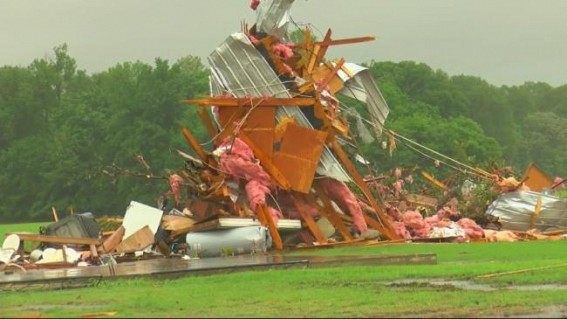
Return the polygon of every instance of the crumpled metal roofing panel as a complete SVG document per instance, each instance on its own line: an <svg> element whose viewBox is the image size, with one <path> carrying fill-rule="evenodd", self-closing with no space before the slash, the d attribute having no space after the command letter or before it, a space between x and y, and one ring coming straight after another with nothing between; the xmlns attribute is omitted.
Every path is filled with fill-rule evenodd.
<svg viewBox="0 0 567 319"><path fill-rule="evenodd" d="M227 38L208 58L212 73L214 86L220 85L237 97L252 96L271 96L279 98L291 98L292 96L265 59L251 43L245 33L234 33ZM351 181L351 178L327 146L325 145L317 169L317 174L328 176L344 182ZM308 120L298 107L278 107L276 113L276 120L280 121L283 117L294 117L299 125L304 127L313 128Z"/></svg>
<svg viewBox="0 0 567 319"><path fill-rule="evenodd" d="M537 192L527 191L516 191L518 192L503 193L487 208L486 214L498 217L505 230L526 231L534 228L542 232L563 229L567 229L567 199L562 198ZM535 218L532 226L531 221L534 214L536 205L539 197L541 197L541 208L540 212Z"/></svg>
<svg viewBox="0 0 567 319"><path fill-rule="evenodd" d="M338 91L340 94L366 102L367 107L373 123L376 136L380 136L386 119L389 113L389 108L385 100L373 78L367 68L351 63L345 63L344 66L354 75L352 78L343 71L339 70L338 75L346 85L342 90Z"/></svg>
<svg viewBox="0 0 567 319"><path fill-rule="evenodd" d="M288 24L291 20L290 11L291 6L295 0L262 0L257 10L257 17L256 26L258 31L273 35L281 39L287 38L287 28Z"/></svg>

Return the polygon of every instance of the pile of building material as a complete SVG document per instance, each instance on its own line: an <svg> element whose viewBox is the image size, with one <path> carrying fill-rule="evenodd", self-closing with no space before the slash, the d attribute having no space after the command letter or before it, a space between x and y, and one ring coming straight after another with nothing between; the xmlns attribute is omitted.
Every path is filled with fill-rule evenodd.
<svg viewBox="0 0 567 319"><path fill-rule="evenodd" d="M334 61L326 60L325 53L330 46L370 41L373 37L334 40L330 29L321 41L314 41L309 28L296 30L303 35L303 41L292 43L289 39L290 9L293 1L285 0L265 1L258 3L256 23L251 27L243 26L243 31L232 34L209 56L211 97L185 101L192 106L201 106L200 114L215 147L207 152L187 127L183 129L184 136L198 158L179 152L188 161L185 169L170 176L171 192L180 211L186 209L200 218L213 214L225 214L232 217L253 218L268 228L276 249L284 248L278 225L280 219L299 220L306 229L302 236L307 243L327 244L329 240L316 221L324 217L339 234L333 241L350 241L361 238L399 239L390 221L379 205L353 162L356 155L347 147L354 140L344 113L358 114L357 110L339 104L338 95L343 95L357 99L365 104L365 111L372 124L375 134L380 134L389 109L374 81L366 68L340 59ZM372 212L362 210L360 201L372 208ZM349 187L355 187L363 195L359 198Z"/></svg>
<svg viewBox="0 0 567 319"><path fill-rule="evenodd" d="M55 222L37 234L9 233L0 252L0 265L26 269L106 264L139 258L166 257L194 258L264 253L270 250L309 245L347 244L366 240L419 241L505 241L564 238L567 204L562 200L523 189L529 182L550 185L549 181L534 173L520 181L483 172L486 178L493 178L503 195L491 205L487 213L499 218L504 228L482 229L474 220L460 217L456 198L441 204L438 199L422 195L404 193L403 185L412 181L412 175L403 176L399 168L393 171L396 182L385 186L372 176L362 177L355 164L364 161L354 146L359 142L371 142L382 134L389 108L372 77L365 67L340 59L328 60L325 56L329 47L368 41L374 37L333 39L330 28L320 42L313 38L310 27L293 31L302 38L291 43L290 12L293 0L252 1L252 9L257 10L257 20L251 28L244 24L241 31L232 34L209 55L211 96L184 101L189 105L200 108L199 113L213 147L207 150L188 128L183 128L182 133L195 155L177 150L186 163L182 170L168 172L170 190L154 207L132 201L126 210L120 227L104 233L91 214L74 214L59 221L54 210ZM434 214L425 217L415 206L424 204L436 210ZM338 100L341 95L358 101L358 107L345 105ZM32 252L25 252L22 241L41 243ZM422 176L438 188L446 187L425 171ZM173 198L173 209L165 209L167 197ZM394 201L385 200L386 190L393 195ZM470 182L462 189L474 187ZM364 126L361 113L369 127Z"/></svg>

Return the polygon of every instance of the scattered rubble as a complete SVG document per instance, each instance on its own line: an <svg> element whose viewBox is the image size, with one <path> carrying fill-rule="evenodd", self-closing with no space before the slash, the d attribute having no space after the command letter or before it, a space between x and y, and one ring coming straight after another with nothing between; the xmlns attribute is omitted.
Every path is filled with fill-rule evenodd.
<svg viewBox="0 0 567 319"><path fill-rule="evenodd" d="M8 234L0 252L0 270L9 268L21 270L110 264L142 258L176 257L185 259L260 253L297 247L355 243L364 240L391 241L448 241L452 242L563 239L567 228L567 201L541 191L541 187L553 188L563 184L563 180L552 181L536 170L529 170L520 182L511 176L472 169L485 181L489 181L499 195L486 212L494 223L480 225L473 219L462 215L457 197L442 198L405 192L405 185L413 184L415 170L396 169L384 176L364 176L356 169L356 163L365 161L351 145L355 139L346 115L353 115L360 120L359 110L341 103L338 96L352 97L363 103L366 123L356 122L357 135L370 142L385 132L389 135L388 151L395 151L394 133L383 128L390 109L367 68L341 59L331 61L324 58L328 47L370 41L373 37L333 39L330 28L320 42L311 37L311 28L297 29L304 36L302 42L291 42L288 32L292 0L252 1L251 8L257 11L257 21L251 28L244 24L241 31L232 34L209 55L211 97L184 101L189 105L202 108L199 113L213 145L208 152L187 127L181 131L197 158L178 149L178 153L185 161L185 167L166 176L170 190L159 199L156 208L132 200L118 226L105 231L91 213L74 214L59 220L54 209L55 221L38 234L20 233ZM469 179L460 186L461 204L467 202L477 184ZM447 197L450 189L427 172L421 172L422 177ZM22 241L38 242L38 247L30 252L24 250ZM149 167L140 153L136 158L148 172ZM173 198L173 208L166 208L169 198Z"/></svg>

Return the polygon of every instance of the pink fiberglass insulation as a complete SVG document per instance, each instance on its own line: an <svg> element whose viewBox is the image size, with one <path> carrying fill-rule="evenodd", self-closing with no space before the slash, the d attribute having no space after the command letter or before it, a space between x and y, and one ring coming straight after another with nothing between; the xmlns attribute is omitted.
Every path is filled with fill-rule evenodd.
<svg viewBox="0 0 567 319"><path fill-rule="evenodd" d="M251 43L255 46L258 46L256 45L260 44L260 40L259 40L255 37L252 35L248 35L248 37Z"/></svg>
<svg viewBox="0 0 567 319"><path fill-rule="evenodd" d="M279 211L276 209L272 207L268 206L269 213L273 220L276 225L277 225L278 220L283 218L283 214Z"/></svg>
<svg viewBox="0 0 567 319"><path fill-rule="evenodd" d="M395 168L394 171L394 176L398 179L400 179L402 175L402 170L399 168Z"/></svg>
<svg viewBox="0 0 567 319"><path fill-rule="evenodd" d="M227 154L233 156L237 156L242 158L246 160L253 161L255 157L253 152L247 144L237 137L233 139L230 137L226 137L223 141L219 146L219 148L227 148L229 151L222 153L225 155Z"/></svg>
<svg viewBox="0 0 567 319"><path fill-rule="evenodd" d="M279 191L277 197L278 207L286 212L287 216L292 219L300 219L301 215L295 205L290 193L283 191ZM306 203L303 203L302 207L305 213L314 218L319 216L319 210L316 208Z"/></svg>
<svg viewBox="0 0 567 319"><path fill-rule="evenodd" d="M395 221L392 224L396 234L401 238L406 239L411 239L411 235L405 226L403 222Z"/></svg>
<svg viewBox="0 0 567 319"><path fill-rule="evenodd" d="M226 173L237 179L243 179L247 181L256 180L262 185L269 187L271 184L271 178L259 164L255 159L252 150L240 138L235 138L232 144L230 139L228 137L219 147L219 149L226 149L220 156L220 168Z"/></svg>
<svg viewBox="0 0 567 319"><path fill-rule="evenodd" d="M480 239L484 237L484 231L474 220L467 218L462 218L457 221L458 225L464 229L467 236L471 239Z"/></svg>
<svg viewBox="0 0 567 319"><path fill-rule="evenodd" d="M256 210L257 206L261 205L266 203L266 194L270 193L270 189L256 180L251 180L245 184L245 188L247 196L251 209Z"/></svg>
<svg viewBox="0 0 567 319"><path fill-rule="evenodd" d="M272 52L280 57L284 60L286 60L290 58L294 55L292 48L288 45L282 43L278 43L272 46Z"/></svg>
<svg viewBox="0 0 567 319"><path fill-rule="evenodd" d="M458 199L456 197L452 197L444 206L446 206L450 208L451 210L456 211L458 206Z"/></svg>
<svg viewBox="0 0 567 319"><path fill-rule="evenodd" d="M438 215L434 215L429 217L424 218L424 221L432 227L434 227L438 226L438 225L441 220Z"/></svg>
<svg viewBox="0 0 567 319"><path fill-rule="evenodd" d="M501 231L491 230L486 229L488 230L484 230L485 237L488 241L493 242L514 242L520 240L520 238L515 234L511 231L505 230Z"/></svg>
<svg viewBox="0 0 567 319"><path fill-rule="evenodd" d="M397 199L403 191L403 186L404 182L402 179L398 179L397 181L392 184L394 191L394 195Z"/></svg>
<svg viewBox="0 0 567 319"><path fill-rule="evenodd" d="M354 227L361 233L367 231L368 227L365 220L360 206L355 195L350 190L345 183L328 177L317 179L317 182L322 188L329 198L337 204L341 210L350 214L353 220Z"/></svg>
<svg viewBox="0 0 567 319"><path fill-rule="evenodd" d="M396 207L387 204L385 208L385 210L386 214L390 216L395 221L401 221L403 220L403 216L400 210Z"/></svg>
<svg viewBox="0 0 567 319"><path fill-rule="evenodd" d="M430 225L424 221L423 216L419 212L415 211L407 210L403 215L403 222L405 226L413 237L427 237L431 229Z"/></svg>
<svg viewBox="0 0 567 319"><path fill-rule="evenodd" d="M175 201L175 205L178 206L180 201L181 183L183 182L183 178L180 176L176 174L171 174L169 177L169 183L171 191L171 192L174 196Z"/></svg>
<svg viewBox="0 0 567 319"><path fill-rule="evenodd" d="M440 221L441 219L453 217L459 215L459 212L455 209L445 206L446 207L443 207L437 211L437 215Z"/></svg>
<svg viewBox="0 0 567 319"><path fill-rule="evenodd" d="M556 176L553 181L553 185L556 187L553 189L565 189L566 187L564 181L563 183L563 178Z"/></svg>
<svg viewBox="0 0 567 319"><path fill-rule="evenodd" d="M251 0L251 1L250 5L251 9L255 11L259 5L261 1L259 0Z"/></svg>
<svg viewBox="0 0 567 319"><path fill-rule="evenodd" d="M219 147L219 149L228 148L220 156L220 166L221 170L236 179L242 179L247 181L245 189L250 206L254 211L259 205L266 203L266 195L270 193L271 178L258 163L254 161L254 154L247 144L238 138L235 138L231 148L230 139L227 138ZM270 215L276 220L282 217L280 212L274 209L270 209Z"/></svg>

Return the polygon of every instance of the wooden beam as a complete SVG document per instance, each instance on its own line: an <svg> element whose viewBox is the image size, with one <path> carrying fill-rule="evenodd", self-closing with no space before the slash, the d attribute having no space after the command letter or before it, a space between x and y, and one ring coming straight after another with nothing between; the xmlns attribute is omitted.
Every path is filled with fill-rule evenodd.
<svg viewBox="0 0 567 319"><path fill-rule="evenodd" d="M218 131L209 114L206 109L198 109L198 114L205 126L208 132L210 137L213 138L218 135Z"/></svg>
<svg viewBox="0 0 567 319"><path fill-rule="evenodd" d="M375 36L365 36L365 37L345 38L347 39L332 40L327 43L328 46L337 45L352 44L356 43L372 41L375 40ZM323 42L316 42L316 44L323 44Z"/></svg>
<svg viewBox="0 0 567 319"><path fill-rule="evenodd" d="M70 237L54 236L34 234L29 233L17 232L9 233L5 235L15 234L23 241L27 240L32 241L48 243L57 244L84 245L101 245L101 240L97 238L92 238Z"/></svg>
<svg viewBox="0 0 567 319"><path fill-rule="evenodd" d="M315 67L319 65L320 62L324 56L327 50L328 46L331 41L331 33L332 33L331 29L328 29L324 39L321 43L315 45L314 48L312 55L307 68L307 72L308 74L312 72Z"/></svg>
<svg viewBox="0 0 567 319"><path fill-rule="evenodd" d="M263 97L225 98L219 97L210 97L212 98L187 100L183 101L184 103L202 106L234 107L251 106L300 106L298 107L306 106L310 106L315 103L315 99L311 98L285 98Z"/></svg>
<svg viewBox="0 0 567 319"><path fill-rule="evenodd" d="M55 208L56 207L52 207L52 211L53 217L55 222L58 222L59 219L58 216L57 212Z"/></svg>
<svg viewBox="0 0 567 319"><path fill-rule="evenodd" d="M327 240L317 225L312 216L307 213L301 200L296 197L297 196L291 193L291 197L294 204L301 216L303 221L306 223L309 229L314 236L317 241L321 244L326 244Z"/></svg>
<svg viewBox="0 0 567 319"><path fill-rule="evenodd" d="M266 204L262 204L258 205L256 209L257 215L263 215L263 218L266 222L265 226L267 226L270 232L274 246L278 250L283 250L283 244L277 226L272 217Z"/></svg>
<svg viewBox="0 0 567 319"><path fill-rule="evenodd" d="M372 226L388 239L393 240L401 239L396 233L385 213L379 206L367 185L364 181L363 177L359 174L354 165L349 159L347 155L335 139L330 142L330 147L336 154L359 188L363 193L373 209L374 209L380 220L375 223L370 220L370 225ZM369 217L363 212L364 215L367 222Z"/></svg>
<svg viewBox="0 0 567 319"><path fill-rule="evenodd" d="M322 190L318 186L314 186L316 194L321 200L323 206L319 212L330 221L336 228L342 236L344 240L349 241L353 239L348 229L344 223L342 219L338 214L333 208L330 200ZM312 196L311 194L306 196L308 202L312 205L321 207L317 204L313 194Z"/></svg>
<svg viewBox="0 0 567 319"><path fill-rule="evenodd" d="M342 57L336 64L335 66L328 75L324 78L322 82L318 84L317 92L321 92L323 90L336 75L337 73L342 67L345 62L345 61Z"/></svg>
<svg viewBox="0 0 567 319"><path fill-rule="evenodd" d="M266 171L276 182L282 189L287 190L291 189L291 183L287 179L273 163L269 157L263 153L251 139L245 134L241 132L238 135L239 138L251 148L256 158L260 160L261 165Z"/></svg>
<svg viewBox="0 0 567 319"><path fill-rule="evenodd" d="M197 155L203 163L208 163L208 157L204 150L201 147L197 140L190 131L190 130L184 127L182 130L182 132L186 140L196 153Z"/></svg>

